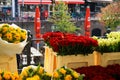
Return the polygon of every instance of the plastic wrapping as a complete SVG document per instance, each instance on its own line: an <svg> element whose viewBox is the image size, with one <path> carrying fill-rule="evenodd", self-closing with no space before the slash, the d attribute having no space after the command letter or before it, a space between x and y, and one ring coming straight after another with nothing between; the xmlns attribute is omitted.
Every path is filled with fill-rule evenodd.
<svg viewBox="0 0 120 80"><path fill-rule="evenodd" d="M1 36L0 38L0 55L5 55L12 56L18 54L20 54L24 48L27 43L27 36L25 40L21 42L16 44L14 43L10 43L4 40L2 40ZM18 28L18 26L14 24L10 25L14 27L14 28ZM1 23L0 27L2 25ZM27 32L26 29L25 31Z"/></svg>

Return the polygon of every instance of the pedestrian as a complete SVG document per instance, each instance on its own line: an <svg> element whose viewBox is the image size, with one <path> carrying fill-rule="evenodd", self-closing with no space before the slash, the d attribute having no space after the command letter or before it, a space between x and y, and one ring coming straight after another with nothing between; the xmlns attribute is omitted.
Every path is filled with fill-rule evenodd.
<svg viewBox="0 0 120 80"><path fill-rule="evenodd" d="M44 10L43 13L43 17L44 15L45 21L48 17L48 10Z"/></svg>

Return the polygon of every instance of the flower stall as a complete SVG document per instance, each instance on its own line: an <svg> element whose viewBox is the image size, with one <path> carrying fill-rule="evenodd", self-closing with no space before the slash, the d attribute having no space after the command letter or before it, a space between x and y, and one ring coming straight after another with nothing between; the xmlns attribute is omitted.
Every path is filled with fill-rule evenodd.
<svg viewBox="0 0 120 80"><path fill-rule="evenodd" d="M98 46L97 40L95 40L92 38L84 36L78 36L74 34L58 32L48 32L43 35L43 37L47 45L45 50L45 55L44 66L47 71L52 73L54 70L59 68L63 66L66 66L70 68L76 68L81 66L85 66L94 65L94 54L92 54L92 53L94 49L94 47Z"/></svg>
<svg viewBox="0 0 120 80"><path fill-rule="evenodd" d="M98 47L96 47L94 52L97 56L98 60L97 63L98 61L98 65L106 66L110 64L117 64L115 63L120 64L120 56L119 58L120 54L120 32L109 32L111 33L107 34L107 38L104 38L92 37L98 41Z"/></svg>
<svg viewBox="0 0 120 80"><path fill-rule="evenodd" d="M14 24L9 25L11 24L0 24L0 68L6 70L14 72L17 72L17 65L16 58L16 54L20 54L24 48L27 43L26 40L27 42L27 31L23 29L22 29L16 25Z"/></svg>

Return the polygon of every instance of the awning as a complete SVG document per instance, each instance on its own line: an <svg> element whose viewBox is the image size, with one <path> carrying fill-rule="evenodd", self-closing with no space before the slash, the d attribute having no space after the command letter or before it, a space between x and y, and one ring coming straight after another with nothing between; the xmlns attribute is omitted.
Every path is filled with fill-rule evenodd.
<svg viewBox="0 0 120 80"><path fill-rule="evenodd" d="M18 0L18 4L51 4L51 0ZM61 1L65 2L67 4L84 4L84 0L55 0L56 2Z"/></svg>
<svg viewBox="0 0 120 80"><path fill-rule="evenodd" d="M96 2L113 2L113 0L91 0L89 1Z"/></svg>
<svg viewBox="0 0 120 80"><path fill-rule="evenodd" d="M56 2L61 1L65 2L67 4L84 4L84 0L55 0Z"/></svg>
<svg viewBox="0 0 120 80"><path fill-rule="evenodd" d="M18 4L51 4L51 0L18 0Z"/></svg>

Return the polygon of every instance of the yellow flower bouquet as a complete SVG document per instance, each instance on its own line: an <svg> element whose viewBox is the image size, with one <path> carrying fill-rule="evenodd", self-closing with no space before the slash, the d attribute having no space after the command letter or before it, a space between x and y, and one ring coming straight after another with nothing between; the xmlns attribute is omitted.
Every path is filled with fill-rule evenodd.
<svg viewBox="0 0 120 80"><path fill-rule="evenodd" d="M0 24L0 56L2 54L11 56L15 54L20 54L27 43L27 31L24 29L22 29L18 26L14 24L9 25L11 24L7 24L3 23L5 24Z"/></svg>
<svg viewBox="0 0 120 80"><path fill-rule="evenodd" d="M21 73L20 76L21 80L51 80L52 75L48 73L44 70L44 68L39 65L37 66L31 65L23 68Z"/></svg>
<svg viewBox="0 0 120 80"><path fill-rule="evenodd" d="M84 76L84 74L80 74L73 70L64 66L60 68L53 73L53 80L83 80Z"/></svg>
<svg viewBox="0 0 120 80"><path fill-rule="evenodd" d="M18 73L12 73L8 71L4 71L0 70L0 80L20 80L20 77Z"/></svg>

